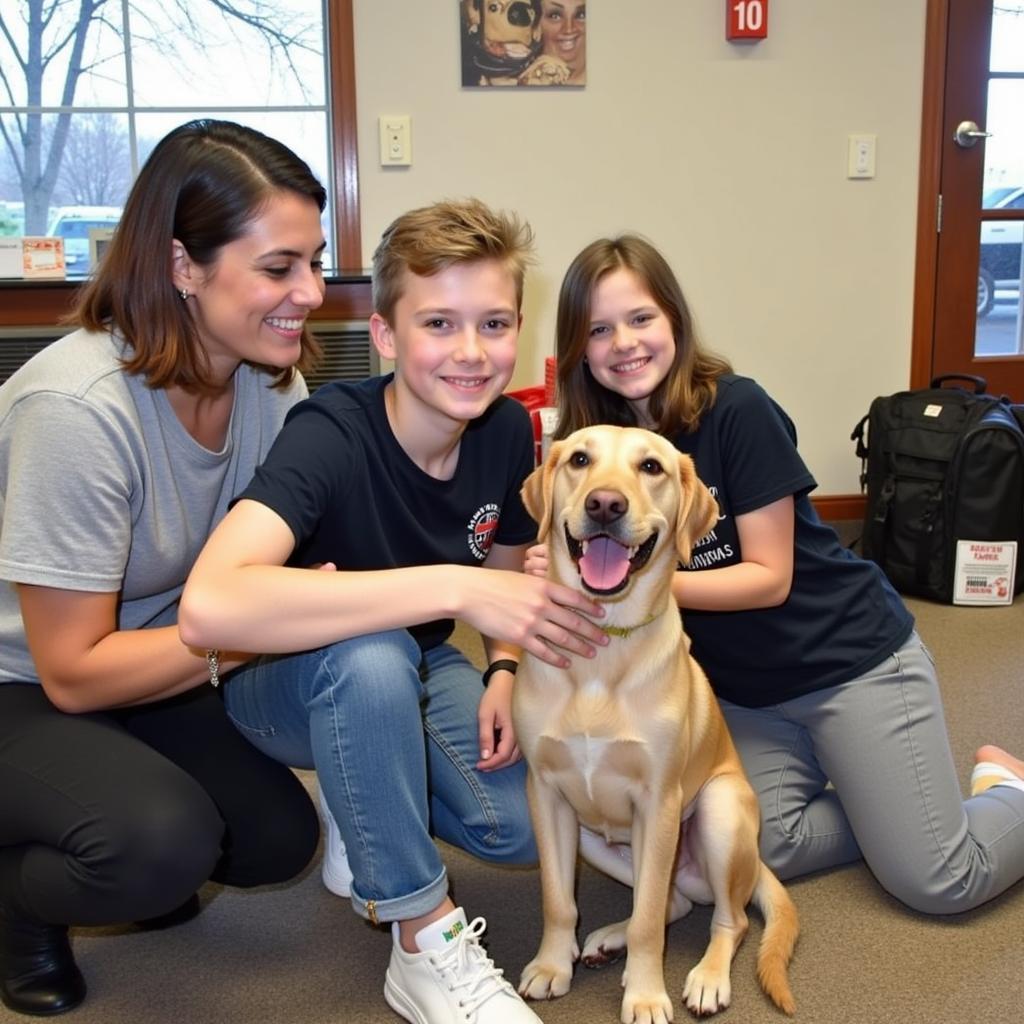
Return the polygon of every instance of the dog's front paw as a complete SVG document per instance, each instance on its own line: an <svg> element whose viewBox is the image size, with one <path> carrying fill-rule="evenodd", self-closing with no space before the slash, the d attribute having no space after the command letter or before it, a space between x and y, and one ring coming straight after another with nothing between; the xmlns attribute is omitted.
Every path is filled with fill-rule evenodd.
<svg viewBox="0 0 1024 1024"><path fill-rule="evenodd" d="M626 928L628 924L628 919L596 930L587 936L580 961L588 968L599 968L620 959L626 952Z"/></svg>
<svg viewBox="0 0 1024 1024"><path fill-rule="evenodd" d="M667 1024L673 1020L673 1005L666 991L648 992L634 991L627 982L620 1017L622 1024Z"/></svg>
<svg viewBox="0 0 1024 1024"><path fill-rule="evenodd" d="M687 977L683 992L684 1001L691 1012L699 1016L708 1016L728 1007L731 1001L731 983L728 969L724 972L708 969L702 962L692 969Z"/></svg>
<svg viewBox="0 0 1024 1024"><path fill-rule="evenodd" d="M552 999L567 994L570 988L572 977L572 961L560 963L547 959L543 960L538 956L523 968L517 991L525 998L536 1000Z"/></svg>

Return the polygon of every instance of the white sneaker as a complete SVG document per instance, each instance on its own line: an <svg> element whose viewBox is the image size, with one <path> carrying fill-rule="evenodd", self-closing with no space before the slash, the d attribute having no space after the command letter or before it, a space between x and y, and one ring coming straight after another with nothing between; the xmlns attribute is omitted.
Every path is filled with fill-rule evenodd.
<svg viewBox="0 0 1024 1024"><path fill-rule="evenodd" d="M350 897L353 874L348 863L346 849L336 822L325 801L320 789L319 800L324 829L324 845L321 874L324 886L337 896Z"/></svg>
<svg viewBox="0 0 1024 1024"><path fill-rule="evenodd" d="M457 909L417 933L416 942L421 952L412 954L405 952L400 945L398 923L392 925L393 946L384 989L385 1000L397 1014L415 1024L542 1024L539 1017L527 1006L480 945L479 938L486 928L484 918L477 918L467 927L464 910Z"/></svg>

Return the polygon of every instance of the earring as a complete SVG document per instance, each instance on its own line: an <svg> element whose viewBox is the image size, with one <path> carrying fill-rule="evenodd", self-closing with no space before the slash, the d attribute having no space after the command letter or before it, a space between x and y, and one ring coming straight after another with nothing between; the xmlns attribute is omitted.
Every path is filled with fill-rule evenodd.
<svg viewBox="0 0 1024 1024"><path fill-rule="evenodd" d="M182 288L179 292L180 298L184 301L188 299L190 293L186 288Z"/></svg>

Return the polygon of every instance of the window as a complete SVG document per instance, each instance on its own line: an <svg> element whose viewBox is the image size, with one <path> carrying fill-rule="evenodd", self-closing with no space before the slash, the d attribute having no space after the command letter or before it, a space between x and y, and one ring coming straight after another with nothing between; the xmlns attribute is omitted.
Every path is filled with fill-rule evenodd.
<svg viewBox="0 0 1024 1024"><path fill-rule="evenodd" d="M105 221L122 206L133 177L157 141L173 127L191 118L207 116L236 120L280 139L304 158L327 188L330 203L325 218L328 270L360 266L355 153L351 0L86 0L72 5L59 0L5 3L0 11L0 234L44 234L56 223L68 224L68 238L100 207ZM42 56L31 58L35 46Z"/></svg>

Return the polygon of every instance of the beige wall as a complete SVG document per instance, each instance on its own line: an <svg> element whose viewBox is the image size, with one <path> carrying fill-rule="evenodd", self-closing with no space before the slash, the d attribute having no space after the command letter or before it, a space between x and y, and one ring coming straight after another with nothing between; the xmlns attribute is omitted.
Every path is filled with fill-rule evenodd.
<svg viewBox="0 0 1024 1024"><path fill-rule="evenodd" d="M858 468L848 434L873 397L907 386L909 375L925 0L770 0L770 38L751 46L724 41L724 0L588 0L588 84L584 90L464 89L460 86L457 0L354 0L362 228L366 262L382 230L399 211L437 199L473 195L526 216L537 234L538 263L528 280L516 387L541 382L543 357L551 353L557 288L567 263L584 244L601 235L631 229L645 234L666 253L682 283L705 341L766 387L797 422L801 450L825 495L856 492ZM379 166L377 118L394 113L411 115L413 162L407 169ZM846 146L849 133L877 134L877 177L863 182L846 179Z"/></svg>

